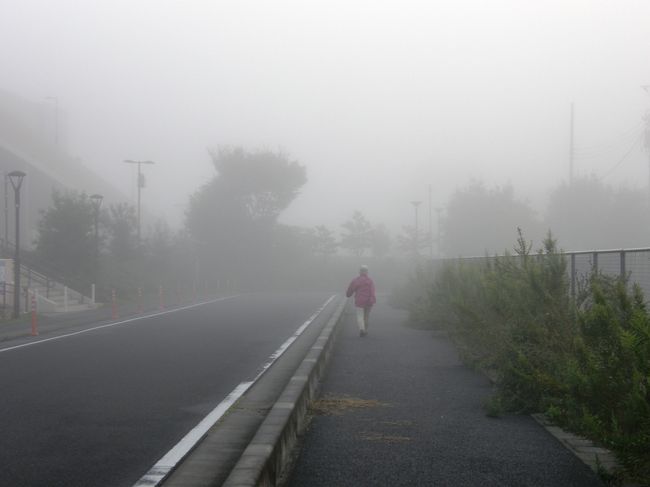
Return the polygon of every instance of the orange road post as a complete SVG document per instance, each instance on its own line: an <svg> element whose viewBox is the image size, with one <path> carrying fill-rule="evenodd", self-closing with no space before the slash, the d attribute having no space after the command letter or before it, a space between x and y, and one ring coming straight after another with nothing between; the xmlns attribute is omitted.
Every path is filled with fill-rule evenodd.
<svg viewBox="0 0 650 487"><path fill-rule="evenodd" d="M38 325L37 306L36 293L34 289L31 296L31 336L38 336Z"/></svg>
<svg viewBox="0 0 650 487"><path fill-rule="evenodd" d="M117 303L116 292L114 288L112 291L112 319L114 320L118 319L118 314Z"/></svg>

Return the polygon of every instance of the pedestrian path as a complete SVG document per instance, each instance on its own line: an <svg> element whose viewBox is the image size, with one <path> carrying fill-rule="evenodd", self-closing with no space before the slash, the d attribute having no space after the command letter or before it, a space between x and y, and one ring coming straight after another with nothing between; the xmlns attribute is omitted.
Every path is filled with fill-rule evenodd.
<svg viewBox="0 0 650 487"><path fill-rule="evenodd" d="M368 337L359 337L352 315L345 320L322 388L321 399L314 405L314 415L298 457L286 483L287 487L404 486L514 486L556 487L561 486L587 487L601 485L596 475L530 417L523 415L508 415L498 418L487 417L482 404L491 394L491 384L484 376L462 365L449 341L430 332L405 328L406 313L380 304L373 309Z"/></svg>

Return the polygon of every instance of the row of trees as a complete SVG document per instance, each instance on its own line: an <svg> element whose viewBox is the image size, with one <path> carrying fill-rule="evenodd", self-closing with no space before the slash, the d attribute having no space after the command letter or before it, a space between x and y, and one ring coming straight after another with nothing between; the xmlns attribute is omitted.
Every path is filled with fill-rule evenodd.
<svg viewBox="0 0 650 487"><path fill-rule="evenodd" d="M501 253L510 247L510 243L517 233L517 228L521 228L536 241L541 241L549 230L560 237L560 246L566 250L587 250L600 248L645 247L650 243L650 211L646 191L634 189L609 187L593 176L576 180L571 184L562 184L551 191L545 215L539 215L528 202L516 198L512 185L490 189L476 182L456 191L449 200L441 227L440 251L446 257L467 256L480 256L486 253Z"/></svg>
<svg viewBox="0 0 650 487"><path fill-rule="evenodd" d="M405 225L402 234L393 239L384 225L372 223L358 210L336 232L323 225L307 228L284 225L277 220L295 198L307 180L305 167L280 152L263 151L249 152L241 148L223 147L210 153L216 174L190 197L184 229L173 233L164 222L156 223L142 242L137 241L135 208L127 203L115 204L103 209L99 218L99 240L94 235L94 210L90 198L82 193L54 193L52 206L45 211L39 225L34 257L72 278L88 283L95 282L105 286L141 286L174 280L184 286L227 281L249 288L267 287L283 279L302 286L298 269L331 272L333 262L347 270L361 259L384 263L391 256L416 256L433 242L432 237ZM540 218L529 204L516 198L512 186L489 189L477 182L458 190L451 197L440 225L441 233L435 240L438 249L447 257L500 253L507 249L518 227L538 242L549 229L562 238L560 244L564 249L610 248L646 246L650 240L650 214L645 196L641 191L609 188L592 177L557 187L551 194L546 217ZM99 256L94 255L99 244Z"/></svg>
<svg viewBox="0 0 650 487"><path fill-rule="evenodd" d="M52 197L52 205L44 211L38 225L38 233L33 251L25 253L26 262L54 278L59 278L81 291L87 291L91 283L98 283L100 293L113 286L119 289L141 287L152 287L159 284L172 269L172 263L188 261L183 233L175 234L161 221L156 223L148 237L141 242L137 241L137 220L135 207L127 203L112 204L98 213L87 194L71 191L62 192L54 191ZM98 235L95 237L95 219L98 215Z"/></svg>
<svg viewBox="0 0 650 487"><path fill-rule="evenodd" d="M293 280L293 285L299 285L298 268L305 274L331 269L334 260L341 261L340 248L353 259L370 258L385 260L391 248L391 236L382 224L372 224L357 210L341 226L340 236L324 225L307 228L285 225L277 219L294 199L307 180L305 168L285 154L266 151L248 152L241 148L225 147L209 153L215 168L215 175L190 197L184 228L174 233L163 221L155 223L141 243L137 238L137 219L135 207L126 203L113 204L100 210L98 221L98 238L95 237L95 209L90 198L83 192L54 192L51 206L42 213L34 250L29 257L33 262L41 262L45 271L53 270L79 286L88 287L94 281L104 290L143 287L154 288L161 284L187 287L234 283L240 287L253 288L265 287L283 280ZM341 265L348 274L350 262Z"/></svg>
<svg viewBox="0 0 650 487"><path fill-rule="evenodd" d="M371 223L358 211L342 224L339 239L333 230L323 225L307 228L286 225L279 222L278 218L294 199L307 180L305 168L285 154L267 151L247 152L241 148L223 147L210 153L217 174L192 196L187 214L187 230L196 247L204 271L238 281L247 287L268 287L290 279L294 286L303 283L306 275L325 270L325 265L331 275L333 258L342 248L355 259L371 255L376 259L385 259L390 249L392 239L384 226Z"/></svg>

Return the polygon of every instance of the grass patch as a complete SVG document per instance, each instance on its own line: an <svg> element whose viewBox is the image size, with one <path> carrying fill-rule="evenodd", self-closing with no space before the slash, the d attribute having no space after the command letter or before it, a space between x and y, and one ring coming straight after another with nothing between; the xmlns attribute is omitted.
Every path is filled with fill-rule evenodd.
<svg viewBox="0 0 650 487"><path fill-rule="evenodd" d="M484 401L483 405L486 415L491 418L498 418L502 416L505 411L505 407L501 398L498 394L494 394Z"/></svg>
<svg viewBox="0 0 650 487"><path fill-rule="evenodd" d="M410 437L391 435L387 435L382 433L374 432L364 432L360 437L362 440L367 441L386 443L403 443L411 441Z"/></svg>
<svg viewBox="0 0 650 487"><path fill-rule="evenodd" d="M357 398L346 395L325 395L325 396L313 402L310 409L313 414L318 415L339 415L352 410L373 408L387 406L387 404L376 400L372 400Z"/></svg>

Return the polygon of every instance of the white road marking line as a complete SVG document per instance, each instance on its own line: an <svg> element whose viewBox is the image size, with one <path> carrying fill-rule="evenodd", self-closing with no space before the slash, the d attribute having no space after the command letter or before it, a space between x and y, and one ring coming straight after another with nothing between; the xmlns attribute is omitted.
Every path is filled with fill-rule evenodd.
<svg viewBox="0 0 650 487"><path fill-rule="evenodd" d="M315 319L328 305L337 295L332 295L324 304L297 329L295 333L284 342L269 358L269 362L263 365L261 370L253 380L253 382L257 381L264 373L289 347L304 331Z"/></svg>
<svg viewBox="0 0 650 487"><path fill-rule="evenodd" d="M223 415L251 386L254 382L243 382L236 387L225 399L182 439L151 468L133 487L153 486L157 486L168 474L203 437L207 432Z"/></svg>
<svg viewBox="0 0 650 487"><path fill-rule="evenodd" d="M237 297L242 295L232 295L211 300L182 307L139 316L90 328L45 339L41 339L23 344L0 349L0 353L6 352L26 347L37 345L44 343L82 334L101 329L108 328L140 320L177 312L193 308L207 304L209 304Z"/></svg>
<svg viewBox="0 0 650 487"><path fill-rule="evenodd" d="M270 367L288 348L315 320L337 295L332 295L321 307L300 326L292 336L288 339L269 357L269 361L263 365L262 369L252 381L242 382L212 411L191 430L142 477L132 487L156 487L175 468L205 435L208 431L232 406Z"/></svg>

